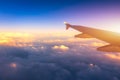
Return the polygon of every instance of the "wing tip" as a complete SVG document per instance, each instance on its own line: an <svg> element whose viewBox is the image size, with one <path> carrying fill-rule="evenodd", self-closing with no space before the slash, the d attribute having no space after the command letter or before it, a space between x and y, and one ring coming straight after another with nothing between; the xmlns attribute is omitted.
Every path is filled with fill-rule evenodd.
<svg viewBox="0 0 120 80"><path fill-rule="evenodd" d="M66 30L68 30L69 29L71 25L69 23L65 22L64 23L66 26Z"/></svg>
<svg viewBox="0 0 120 80"><path fill-rule="evenodd" d="M64 22L65 25L69 23L65 22Z"/></svg>

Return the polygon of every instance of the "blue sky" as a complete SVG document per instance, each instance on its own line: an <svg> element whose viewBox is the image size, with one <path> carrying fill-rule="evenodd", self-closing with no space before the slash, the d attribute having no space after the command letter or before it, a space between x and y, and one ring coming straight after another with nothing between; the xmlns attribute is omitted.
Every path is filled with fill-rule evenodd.
<svg viewBox="0 0 120 80"><path fill-rule="evenodd" d="M117 27L120 26L118 22L120 19L120 15L119 17L120 11L119 7L120 2L116 0L117 1L113 0L0 0L0 26L1 30L13 31L17 31L21 30L26 31L32 30L35 31L53 30L63 30L65 26L64 26L63 22L65 21L69 22L73 24L78 24L83 25L96 27L101 28L109 28L104 26L106 26L113 25L109 27L111 28L109 29L114 29L112 28L114 24L117 24Z"/></svg>

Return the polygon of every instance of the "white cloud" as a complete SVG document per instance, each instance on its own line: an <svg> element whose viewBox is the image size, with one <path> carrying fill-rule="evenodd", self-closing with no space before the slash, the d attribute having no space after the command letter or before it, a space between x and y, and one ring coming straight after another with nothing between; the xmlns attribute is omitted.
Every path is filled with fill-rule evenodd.
<svg viewBox="0 0 120 80"><path fill-rule="evenodd" d="M64 45L60 45L58 46L56 45L51 48L57 50L61 50L65 51L69 50L69 47Z"/></svg>

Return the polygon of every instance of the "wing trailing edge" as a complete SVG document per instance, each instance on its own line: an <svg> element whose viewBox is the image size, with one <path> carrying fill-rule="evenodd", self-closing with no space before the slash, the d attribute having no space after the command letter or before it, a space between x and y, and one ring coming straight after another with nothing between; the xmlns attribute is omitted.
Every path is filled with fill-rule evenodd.
<svg viewBox="0 0 120 80"><path fill-rule="evenodd" d="M120 52L120 46L110 45L112 44L108 45L107 45L100 47L97 48L97 51L108 52Z"/></svg>
<svg viewBox="0 0 120 80"><path fill-rule="evenodd" d="M87 34L82 33L80 34L75 35L76 38L95 38Z"/></svg>

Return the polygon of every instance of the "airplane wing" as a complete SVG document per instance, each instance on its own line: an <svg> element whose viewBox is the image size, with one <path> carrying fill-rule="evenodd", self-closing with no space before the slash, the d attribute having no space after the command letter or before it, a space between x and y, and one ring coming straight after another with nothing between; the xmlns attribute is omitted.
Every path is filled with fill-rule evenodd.
<svg viewBox="0 0 120 80"><path fill-rule="evenodd" d="M65 25L66 25L66 29L72 28L83 33L82 34L75 35L75 37L78 37L78 38L96 38L106 42L110 44L109 45L98 48L98 50L102 50L105 51L107 49L107 52L120 52L120 33L116 33L117 32L107 31L107 30L100 30L100 29L95 29L95 28L86 27L86 26L80 26L80 25L71 25L71 24L65 22ZM114 46L117 46L117 48L114 49L114 50L112 50L114 48ZM111 47L113 48L111 49ZM111 49L111 50L108 49ZM107 48L105 49L105 48ZM105 49L105 50L104 49ZM117 49L117 50L116 50ZM111 51L112 50L112 51Z"/></svg>

